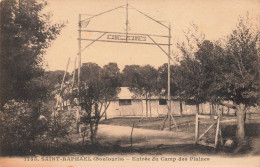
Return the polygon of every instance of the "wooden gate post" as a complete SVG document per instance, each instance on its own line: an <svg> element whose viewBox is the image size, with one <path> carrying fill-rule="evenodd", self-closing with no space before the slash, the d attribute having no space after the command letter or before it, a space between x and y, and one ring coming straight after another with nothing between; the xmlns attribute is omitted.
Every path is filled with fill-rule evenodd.
<svg viewBox="0 0 260 167"><path fill-rule="evenodd" d="M196 113L196 117L195 128L195 143L199 142L198 141L199 131L199 120L198 113Z"/></svg>
<svg viewBox="0 0 260 167"><path fill-rule="evenodd" d="M216 128L215 142L215 149L217 146L218 142L219 130L220 122L220 118L218 115L217 124L217 128L216 126L217 130Z"/></svg>

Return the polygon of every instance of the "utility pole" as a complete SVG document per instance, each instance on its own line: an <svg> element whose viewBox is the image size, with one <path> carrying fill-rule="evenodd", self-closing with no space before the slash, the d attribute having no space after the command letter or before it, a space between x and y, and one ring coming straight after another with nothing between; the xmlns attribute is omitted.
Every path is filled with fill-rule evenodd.
<svg viewBox="0 0 260 167"><path fill-rule="evenodd" d="M169 29L168 27L169 31L168 44L168 112L169 126L169 130L171 130L171 113L172 115L171 110L171 100L170 89L171 91L170 86L170 57L171 47L170 49L171 43L171 26L169 22Z"/></svg>
<svg viewBox="0 0 260 167"><path fill-rule="evenodd" d="M126 9L126 42L128 42L128 38L127 40L128 36L128 2L127 0Z"/></svg>
<svg viewBox="0 0 260 167"><path fill-rule="evenodd" d="M72 88L73 89L75 81L76 70L77 58L75 55L74 69L73 75Z"/></svg>
<svg viewBox="0 0 260 167"><path fill-rule="evenodd" d="M65 80L65 79L67 72L70 61L70 56L67 63L66 69L64 73L62 82L61 86L61 90L62 90Z"/></svg>
<svg viewBox="0 0 260 167"><path fill-rule="evenodd" d="M80 71L81 65L81 14L79 14L79 24L78 22L79 29L78 33L79 37L78 40L78 48L79 46L78 51L79 49L78 54L78 87L80 83L80 79L81 69Z"/></svg>
<svg viewBox="0 0 260 167"><path fill-rule="evenodd" d="M65 80L68 68L70 61L70 56L67 63L66 69L64 73L63 78L61 85L59 96L57 100L56 107L57 109L60 100L62 100L61 96L63 87Z"/></svg>

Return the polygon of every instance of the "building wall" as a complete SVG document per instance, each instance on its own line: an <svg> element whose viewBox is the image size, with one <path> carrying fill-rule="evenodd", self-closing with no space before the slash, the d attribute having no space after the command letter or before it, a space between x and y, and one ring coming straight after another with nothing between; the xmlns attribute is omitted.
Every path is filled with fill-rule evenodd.
<svg viewBox="0 0 260 167"><path fill-rule="evenodd" d="M211 107L213 107L211 103L207 102L208 103L201 103L199 106L199 113L202 114L211 114L213 110L213 108ZM220 111L220 114L227 115L233 115L235 114L235 110L231 108L226 107L221 105L219 105L217 109Z"/></svg>
<svg viewBox="0 0 260 167"><path fill-rule="evenodd" d="M107 117L109 118L121 116L141 116L142 114L143 109L142 102L141 100L132 100L131 105L125 105L121 106L120 107L119 102L118 100L116 101L112 101L109 106L107 110Z"/></svg>
<svg viewBox="0 0 260 167"><path fill-rule="evenodd" d="M154 99L150 100L147 102L148 106L148 115L146 112L146 101L144 100L139 99L135 100L131 100L131 105L119 105L119 100L111 102L111 103L107 110L107 118L110 118L124 116L135 116L142 117L140 116L146 117L146 115L149 117L157 117L166 115L168 111L168 109L167 105L159 105L159 100ZM183 107L182 115L194 115L198 112L197 111L196 105L187 104L184 102L182 102L182 109ZM202 114L209 114L213 111L212 106L209 102L205 103L199 104L199 113ZM181 115L180 110L180 101L175 100L171 100L171 108L173 115L177 116ZM219 111L223 112L224 115L233 115L235 114L235 110L230 108L230 109L224 106L219 106Z"/></svg>
<svg viewBox="0 0 260 167"><path fill-rule="evenodd" d="M148 116L154 117L163 116L167 114L168 110L168 109L167 105L161 105L159 104L159 100L152 100L148 101ZM174 116L175 115L180 115L180 105L179 101L176 101L172 100L171 103L171 110ZM145 100L143 100L143 105L146 106L145 104ZM146 109L146 107L143 108Z"/></svg>
<svg viewBox="0 0 260 167"><path fill-rule="evenodd" d="M188 105L184 103L186 102L182 102L183 110L182 114L185 115L195 115L197 111L196 106L197 105Z"/></svg>
<svg viewBox="0 0 260 167"><path fill-rule="evenodd" d="M107 110L107 118L117 117L124 116L142 116L146 117L146 115L149 117L155 117L167 115L168 109L167 105L159 105L159 100L157 100L153 99L148 101L147 104L148 113L146 113L146 100L142 100L140 99L138 100L133 100L131 101L131 105L119 105L119 101L112 101L109 106ZM181 103L183 104L183 115L191 115L196 114L196 106L194 105L185 105L185 103ZM171 108L173 115L181 115L180 110L180 103L181 102L172 100L171 103Z"/></svg>

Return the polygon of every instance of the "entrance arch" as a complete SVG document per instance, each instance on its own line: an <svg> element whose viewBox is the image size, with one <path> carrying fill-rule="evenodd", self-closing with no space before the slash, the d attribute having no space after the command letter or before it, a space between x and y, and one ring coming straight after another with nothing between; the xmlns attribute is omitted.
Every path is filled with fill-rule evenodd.
<svg viewBox="0 0 260 167"><path fill-rule="evenodd" d="M176 125L176 123L173 116L171 112L171 101L170 88L171 90L170 83L170 62L172 59L170 55L171 53L171 27L170 22L168 26L148 15L137 9L131 5L127 3L127 4L96 14L91 16L87 14L79 14L78 29L78 55L77 53L78 59L78 84L80 84L80 78L81 70L80 72L81 64L81 53L87 49L90 46L96 42L103 42L122 43L142 45L154 45L158 47L168 58L168 83L167 81L168 86L167 90L168 112L165 118L163 123L163 127L168 118L169 122L169 130L171 130L171 121L172 119ZM125 27L125 32L117 32L107 31L91 30L87 28L91 20L92 20L99 16L103 15L121 8L126 8ZM129 27L129 21L128 19L129 9L132 9L161 26L163 28L168 30L168 35L159 35L144 33L131 33ZM82 36L82 33L86 33L86 32L99 34L99 36L94 39ZM157 42L154 38L161 38L168 39L168 43ZM82 41L89 41L91 42L82 48ZM167 51L161 46L168 46Z"/></svg>

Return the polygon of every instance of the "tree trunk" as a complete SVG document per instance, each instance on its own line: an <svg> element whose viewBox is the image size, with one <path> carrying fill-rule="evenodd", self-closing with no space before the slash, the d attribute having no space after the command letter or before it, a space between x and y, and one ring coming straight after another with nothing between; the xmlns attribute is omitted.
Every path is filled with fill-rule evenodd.
<svg viewBox="0 0 260 167"><path fill-rule="evenodd" d="M212 104L212 115L216 115L216 105L214 104Z"/></svg>
<svg viewBox="0 0 260 167"><path fill-rule="evenodd" d="M94 144L94 135L93 122L91 118L92 107L88 107L88 112L87 110L89 124L90 130L90 136L91 144Z"/></svg>
<svg viewBox="0 0 260 167"><path fill-rule="evenodd" d="M183 110L182 101L180 101L180 116L182 117Z"/></svg>
<svg viewBox="0 0 260 167"><path fill-rule="evenodd" d="M146 119L148 116L148 101L146 97Z"/></svg>
<svg viewBox="0 0 260 167"><path fill-rule="evenodd" d="M236 108L237 118L237 129L236 133L237 143L237 147L234 151L234 153L242 152L243 151L246 149L248 149L248 144L245 138L245 122L246 106L243 104L239 104L239 106L238 104Z"/></svg>
<svg viewBox="0 0 260 167"><path fill-rule="evenodd" d="M197 114L199 114L199 104L196 105Z"/></svg>
<svg viewBox="0 0 260 167"><path fill-rule="evenodd" d="M105 120L107 120L107 111L105 111Z"/></svg>
<svg viewBox="0 0 260 167"><path fill-rule="evenodd" d="M220 114L219 110L219 106L220 105L216 104L216 113L218 117Z"/></svg>
<svg viewBox="0 0 260 167"><path fill-rule="evenodd" d="M88 114L89 121L90 131L91 135L90 136L92 146L94 143L94 134L93 123L91 119L91 114Z"/></svg>
<svg viewBox="0 0 260 167"><path fill-rule="evenodd" d="M98 110L98 105L99 104L95 103L95 121L92 122L94 122L93 133L93 141L95 141L98 129L99 122L101 117L100 116L100 112Z"/></svg>
<svg viewBox="0 0 260 167"><path fill-rule="evenodd" d="M98 127L100 119L98 119L100 118L96 119L95 123L95 127L93 137L93 139L96 139L97 131L98 131Z"/></svg>
<svg viewBox="0 0 260 167"><path fill-rule="evenodd" d="M210 103L210 108L209 106L210 110L210 114L212 115L212 103Z"/></svg>
<svg viewBox="0 0 260 167"><path fill-rule="evenodd" d="M100 120L102 118L105 113L105 121L107 118L107 110L111 102L110 100L108 104L106 103L104 108L104 112L101 114L99 114ZM100 109L99 113L103 112L101 110Z"/></svg>
<svg viewBox="0 0 260 167"><path fill-rule="evenodd" d="M238 140L239 143L243 143L245 140L245 128L244 130L245 122L245 117L246 109L245 105L241 103L241 104L238 105L236 110L237 114L237 127L236 136Z"/></svg>
<svg viewBox="0 0 260 167"><path fill-rule="evenodd" d="M151 106L151 99L149 99L149 103L150 111L150 119L152 117Z"/></svg>

